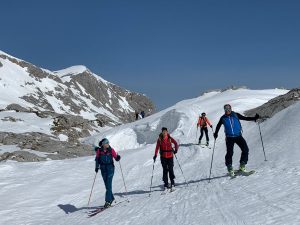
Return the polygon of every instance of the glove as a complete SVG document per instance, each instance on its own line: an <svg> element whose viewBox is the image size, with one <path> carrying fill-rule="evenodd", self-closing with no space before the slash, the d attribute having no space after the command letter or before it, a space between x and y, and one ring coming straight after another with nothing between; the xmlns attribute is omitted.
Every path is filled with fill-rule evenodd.
<svg viewBox="0 0 300 225"><path fill-rule="evenodd" d="M210 127L213 128L212 124Z"/></svg>
<svg viewBox="0 0 300 225"><path fill-rule="evenodd" d="M174 150L174 154L177 154L178 150Z"/></svg>
<svg viewBox="0 0 300 225"><path fill-rule="evenodd" d="M116 159L114 160L119 161L120 161L121 157L120 155L117 155Z"/></svg>
<svg viewBox="0 0 300 225"><path fill-rule="evenodd" d="M255 118L254 116L255 120L255 122L258 121L256 120L260 118L259 114L256 113Z"/></svg>
<svg viewBox="0 0 300 225"><path fill-rule="evenodd" d="M95 168L95 172L98 173L99 169L100 168Z"/></svg>
<svg viewBox="0 0 300 225"><path fill-rule="evenodd" d="M153 157L154 163L156 160L157 156L155 154Z"/></svg>
<svg viewBox="0 0 300 225"><path fill-rule="evenodd" d="M213 135L216 140L218 138L218 134L217 133L213 133L215 134Z"/></svg>

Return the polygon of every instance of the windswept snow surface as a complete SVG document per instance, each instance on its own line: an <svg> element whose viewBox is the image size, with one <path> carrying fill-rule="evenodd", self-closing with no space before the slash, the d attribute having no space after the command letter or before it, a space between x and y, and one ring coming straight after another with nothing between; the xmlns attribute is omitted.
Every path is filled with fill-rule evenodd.
<svg viewBox="0 0 300 225"><path fill-rule="evenodd" d="M300 166L299 162L300 104L296 104L282 111L261 125L268 162L264 161L258 127L254 122L243 122L244 137L248 142L250 152L248 168L255 169L256 173L248 177L238 177L234 179L227 178L224 162L225 148L224 135L221 128L215 151L211 184L208 180L212 149L202 148L193 144L196 140L196 126L197 116L204 110L215 126L222 113L222 106L226 103L232 104L234 110L240 112L260 105L270 99L286 92L282 90L239 90L209 93L201 97L181 102L172 107L145 119L109 130L103 135L111 139L111 144L122 156L121 162L129 195L125 194L119 163L115 163L116 168L113 184L113 189L117 202L129 197L130 203L124 202L91 218L86 217L88 211L104 203L104 187L100 172L97 177L90 206L86 207L94 177L94 156L61 161L50 161L39 163L24 163L6 162L0 164L0 224L18 225L60 224L64 225L73 224L110 224L131 225L170 224L255 225L296 225L300 224ZM186 187L176 159L175 170L177 187L175 192L161 195L162 169L159 160L155 165L152 194L149 198L149 187L153 163L152 158L154 151L156 138L162 126L167 126L174 138L180 141L181 145L177 156L189 185ZM236 146L233 166L238 167L240 151ZM100 137L96 136L86 141L92 143L97 143ZM212 140L211 130L209 134Z"/></svg>

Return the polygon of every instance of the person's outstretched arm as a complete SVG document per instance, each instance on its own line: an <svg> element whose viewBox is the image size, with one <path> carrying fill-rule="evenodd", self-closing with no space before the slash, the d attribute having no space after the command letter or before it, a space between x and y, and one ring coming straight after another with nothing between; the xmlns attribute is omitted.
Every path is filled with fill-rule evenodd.
<svg viewBox="0 0 300 225"><path fill-rule="evenodd" d="M242 115L238 113L236 113L237 117L241 120L250 121L256 121L259 117L259 115L257 114L253 117L247 117Z"/></svg>

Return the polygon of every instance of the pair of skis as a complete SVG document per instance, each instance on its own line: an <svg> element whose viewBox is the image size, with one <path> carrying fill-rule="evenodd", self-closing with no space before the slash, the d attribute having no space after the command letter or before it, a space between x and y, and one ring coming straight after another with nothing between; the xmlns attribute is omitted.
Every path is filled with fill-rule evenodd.
<svg viewBox="0 0 300 225"><path fill-rule="evenodd" d="M206 148L211 149L211 146L202 144L203 145L200 144L201 149L202 148Z"/></svg>
<svg viewBox="0 0 300 225"><path fill-rule="evenodd" d="M204 144L195 144L198 145L202 148L207 148L211 149L211 146Z"/></svg>
<svg viewBox="0 0 300 225"><path fill-rule="evenodd" d="M102 212L108 209L118 205L124 202L128 202L127 198L126 200L120 201L117 202L113 204L108 207L101 206L96 208L97 209L92 210L88 212L88 216L89 218L93 217Z"/></svg>

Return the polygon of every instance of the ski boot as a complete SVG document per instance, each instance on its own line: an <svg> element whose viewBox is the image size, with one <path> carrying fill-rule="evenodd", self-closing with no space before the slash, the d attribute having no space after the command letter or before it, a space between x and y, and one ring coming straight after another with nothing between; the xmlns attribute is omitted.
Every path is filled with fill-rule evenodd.
<svg viewBox="0 0 300 225"><path fill-rule="evenodd" d="M235 177L235 173L233 169L232 165L228 165L230 166L227 166L228 173L230 177Z"/></svg>
<svg viewBox="0 0 300 225"><path fill-rule="evenodd" d="M171 183L170 192L174 192L175 190L175 181L173 180L171 180Z"/></svg>
<svg viewBox="0 0 300 225"><path fill-rule="evenodd" d="M164 190L166 190L170 188L170 184L169 183L165 183L164 186Z"/></svg>
<svg viewBox="0 0 300 225"><path fill-rule="evenodd" d="M105 202L104 207L105 208L109 208L111 206L112 202Z"/></svg>
<svg viewBox="0 0 300 225"><path fill-rule="evenodd" d="M255 173L255 170L253 170L247 171L245 167L245 164L243 163L241 163L239 169L235 171L235 172L237 176L240 175L244 176L248 176Z"/></svg>
<svg viewBox="0 0 300 225"><path fill-rule="evenodd" d="M175 187L175 181L173 179L171 182L171 188L174 187Z"/></svg>
<svg viewBox="0 0 300 225"><path fill-rule="evenodd" d="M241 163L238 171L242 173L245 173L246 171L245 164Z"/></svg>

